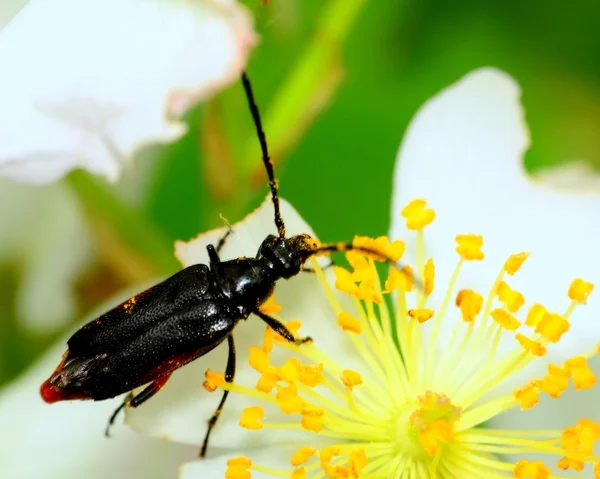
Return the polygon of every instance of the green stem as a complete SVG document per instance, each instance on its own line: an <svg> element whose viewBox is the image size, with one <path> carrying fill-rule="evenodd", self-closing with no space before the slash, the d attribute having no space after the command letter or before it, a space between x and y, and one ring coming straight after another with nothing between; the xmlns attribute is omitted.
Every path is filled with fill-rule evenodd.
<svg viewBox="0 0 600 479"><path fill-rule="evenodd" d="M114 194L107 185L96 178L82 171L75 171L66 178L67 183L77 195L89 215L106 223L126 247L140 256L157 275L169 275L179 270L180 266L173 254L174 250L173 244L165 238L162 232L149 222L136 210L122 203Z"/></svg>

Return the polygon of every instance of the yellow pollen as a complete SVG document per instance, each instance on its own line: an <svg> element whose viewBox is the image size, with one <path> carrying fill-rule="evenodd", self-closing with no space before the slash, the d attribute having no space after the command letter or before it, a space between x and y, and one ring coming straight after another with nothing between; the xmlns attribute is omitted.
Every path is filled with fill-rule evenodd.
<svg viewBox="0 0 600 479"><path fill-rule="evenodd" d="M281 379L281 375L270 373L263 373L257 382L256 387L257 390L269 394L271 393L276 383Z"/></svg>
<svg viewBox="0 0 600 479"><path fill-rule="evenodd" d="M265 332L263 338L263 343L262 350L266 353L268 353L272 351L275 333L273 329L267 326L265 329Z"/></svg>
<svg viewBox="0 0 600 479"><path fill-rule="evenodd" d="M357 270L361 270L369 268L369 263L366 257L362 254L356 251L348 251L346 254L346 258L353 269Z"/></svg>
<svg viewBox="0 0 600 479"><path fill-rule="evenodd" d="M519 333L517 333L515 337L522 347L528 351L532 354L536 356L544 356L546 353L546 348L538 341L533 340Z"/></svg>
<svg viewBox="0 0 600 479"><path fill-rule="evenodd" d="M298 365L298 380L303 384L309 387L315 387L325 382L325 378L322 373L323 367L323 363L311 365Z"/></svg>
<svg viewBox="0 0 600 479"><path fill-rule="evenodd" d="M340 455L341 451L340 447L336 446L328 446L320 450L319 457L321 465L330 463L333 458Z"/></svg>
<svg viewBox="0 0 600 479"><path fill-rule="evenodd" d="M276 303L274 295L273 295L268 298L266 302L265 302L259 307L259 311L265 314L271 314L280 312L282 310L282 306Z"/></svg>
<svg viewBox="0 0 600 479"><path fill-rule="evenodd" d="M348 466L350 473L353 478L359 478L361 474L363 468L368 465L368 459L364 449L363 448L359 448L351 451L350 456L348 462Z"/></svg>
<svg viewBox="0 0 600 479"><path fill-rule="evenodd" d="M217 388L225 384L225 378L223 374L214 372L209 369L207 369L205 373L205 377L206 379L203 384L204 389L210 392L214 392Z"/></svg>
<svg viewBox="0 0 600 479"><path fill-rule="evenodd" d="M252 474L248 470L252 465L252 461L244 456L239 456L241 457L232 458L227 461L227 465L228 467L225 473L226 479L250 479Z"/></svg>
<svg viewBox="0 0 600 479"><path fill-rule="evenodd" d="M520 326L520 322L513 316L503 309L497 308L492 311L491 314L492 318L503 328L507 330L512 331L516 330Z"/></svg>
<svg viewBox="0 0 600 479"><path fill-rule="evenodd" d="M294 470L289 477L291 478L289 479L306 479L307 475L305 467L301 467Z"/></svg>
<svg viewBox="0 0 600 479"><path fill-rule="evenodd" d="M356 334L360 334L362 329L359 320L355 318L350 314L344 311L338 315L337 322L340 327L345 331L349 331ZM391 270L394 271L394 269Z"/></svg>
<svg viewBox="0 0 600 479"><path fill-rule="evenodd" d="M561 395L568 387L568 381L572 374L567 370L552 364L548 364L548 375L542 379L540 385L541 389L554 399L558 399Z"/></svg>
<svg viewBox="0 0 600 479"><path fill-rule="evenodd" d="M323 429L323 417L325 412L324 409L316 407L307 407L301 411L302 416L301 425L304 429L310 431L318 433Z"/></svg>
<svg viewBox="0 0 600 479"><path fill-rule="evenodd" d="M514 397L519 401L521 410L529 409L533 407L538 404L539 400L540 385L538 381L532 381L524 387L519 388L514 391Z"/></svg>
<svg viewBox="0 0 600 479"><path fill-rule="evenodd" d="M580 304L585 304L590 293L593 291L594 285L590 283L578 278L573 281L570 286L568 293L568 297L573 301Z"/></svg>
<svg viewBox="0 0 600 479"><path fill-rule="evenodd" d="M295 358L290 358L286 360L283 366L278 369L278 374L282 379L290 384L298 380L299 375L299 371L300 361Z"/></svg>
<svg viewBox="0 0 600 479"><path fill-rule="evenodd" d="M536 326L535 332L541 334L544 338L550 342L555 343L559 341L563 334L569 330L570 326L569 322L560 315L555 313L546 313Z"/></svg>
<svg viewBox="0 0 600 479"><path fill-rule="evenodd" d="M344 466L334 466L327 464L322 466L328 478L339 479L346 479L350 477L350 471Z"/></svg>
<svg viewBox="0 0 600 479"><path fill-rule="evenodd" d="M575 427L568 427L564 429L561 439L560 444L561 449L568 453L577 454L579 457L565 456L558 462L557 467L562 470L572 469L578 472L582 471L584 467L584 461L579 458L582 456L592 456L594 449L594 444L600 437L600 426L592 420L586 419L580 419Z"/></svg>
<svg viewBox="0 0 600 479"><path fill-rule="evenodd" d="M516 465L514 469L514 477L520 479L548 479L551 472L543 463L542 461L536 461L520 460Z"/></svg>
<svg viewBox="0 0 600 479"><path fill-rule="evenodd" d="M454 425L461 415L461 409L453 405L447 396L428 391L423 395L419 397L419 408L412 413L409 419L409 424L416 428L419 441L428 455L435 456L442 445L451 441L454 435Z"/></svg>
<svg viewBox="0 0 600 479"><path fill-rule="evenodd" d="M128 314L132 314L134 305L136 304L136 296L132 297L122 305L126 313Z"/></svg>
<svg viewBox="0 0 600 479"><path fill-rule="evenodd" d="M433 292L434 286L434 281L435 267L432 259L430 258L426 263L424 269L424 294L428 296Z"/></svg>
<svg viewBox="0 0 600 479"><path fill-rule="evenodd" d="M543 305L539 304L534 304L530 309L527 315L526 319L525 324L530 327L535 327L542 320L544 316L547 312L547 309Z"/></svg>
<svg viewBox="0 0 600 479"><path fill-rule="evenodd" d="M353 295L358 291L358 286L354 282L352 275L349 271L342 267L334 266L334 273L336 278L335 285L336 289L337 289L348 294Z"/></svg>
<svg viewBox="0 0 600 479"><path fill-rule="evenodd" d="M483 243L483 238L481 235L467 234L456 235L457 248L456 251L463 259L470 261L475 260L479 261L484 259L484 254L481 250Z"/></svg>
<svg viewBox="0 0 600 479"><path fill-rule="evenodd" d="M522 307L525 302L524 296L519 292L513 289L506 283L503 280L498 286L497 294L499 299L504 305L509 312L515 314Z"/></svg>
<svg viewBox="0 0 600 479"><path fill-rule="evenodd" d="M479 294L471 290L466 289L461 291L457 294L455 302L456 306L460 308L463 320L466 322L472 322L481 311L483 304L483 297Z"/></svg>
<svg viewBox="0 0 600 479"><path fill-rule="evenodd" d="M278 391L276 395L276 400L280 407L281 411L287 414L296 413L301 413L305 407L306 403L304 399L299 396L297 387L294 383L284 387L277 385Z"/></svg>
<svg viewBox="0 0 600 479"><path fill-rule="evenodd" d="M268 353L259 348L255 346L251 346L250 349L249 359L248 360L251 367L260 373L264 373L268 372L271 367L269 363L270 358Z"/></svg>
<svg viewBox="0 0 600 479"><path fill-rule="evenodd" d="M346 369L342 371L341 378L342 383L343 383L347 390L351 391L356 386L361 385L363 381L361 376L358 372L351 370Z"/></svg>
<svg viewBox="0 0 600 479"><path fill-rule="evenodd" d="M412 201L406 206L403 209L401 213L406 220L406 227L411 230L419 230L432 223L435 218L435 210L426 207L427 203L425 200L417 199Z"/></svg>
<svg viewBox="0 0 600 479"><path fill-rule="evenodd" d="M307 462L309 458L316 454L317 450L312 447L302 447L292 456L291 461L292 466L298 466Z"/></svg>
<svg viewBox="0 0 600 479"><path fill-rule="evenodd" d="M579 390L588 389L596 385L597 379L593 372L589 369L586 358L582 356L578 356L567 360L564 365L565 369L570 372L575 390Z"/></svg>
<svg viewBox="0 0 600 479"><path fill-rule="evenodd" d="M412 318L417 320L421 324L429 320L433 316L434 312L430 309L420 308L415 308L417 309L412 309L408 311L408 315Z"/></svg>
<svg viewBox="0 0 600 479"><path fill-rule="evenodd" d="M261 420L265 414L263 409L259 406L253 406L246 408L242 411L242 415L239 423L241 427L251 430L259 430L263 428L263 424Z"/></svg>
<svg viewBox="0 0 600 479"><path fill-rule="evenodd" d="M520 253L511 255L504 265L504 271L511 276L518 272L525 260L529 257L530 253L524 252Z"/></svg>

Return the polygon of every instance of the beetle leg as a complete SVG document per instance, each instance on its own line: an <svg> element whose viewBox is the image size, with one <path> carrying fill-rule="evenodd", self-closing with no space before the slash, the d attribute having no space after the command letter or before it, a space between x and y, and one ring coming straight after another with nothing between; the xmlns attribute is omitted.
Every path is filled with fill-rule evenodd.
<svg viewBox="0 0 600 479"><path fill-rule="evenodd" d="M283 337L289 342L299 345L309 342L312 342L312 338L308 337L300 338L296 338L288 329L285 325L276 319L257 310L253 313L257 315L270 327L277 333Z"/></svg>
<svg viewBox="0 0 600 479"><path fill-rule="evenodd" d="M110 437L110 429L113 425L119 412L130 402L133 398L134 397L132 392L129 392L119 407L114 411L109 420L105 430L105 435L106 437Z"/></svg>
<svg viewBox="0 0 600 479"><path fill-rule="evenodd" d="M128 393L128 394L123 402L114 412L111 416L104 434L109 438L110 429L114 422L119 412L126 407L131 407L133 408L137 407L145 402L153 396L165 385L171 375L169 374L155 380L134 397L133 392Z"/></svg>
<svg viewBox="0 0 600 479"><path fill-rule="evenodd" d="M208 427L199 456L204 459L206 452L210 435L218 419L223 408L229 393L226 389L223 394L223 396L216 410L208 423ZM230 333L228 337L228 343L229 349L225 375L225 381L230 383L234 381L236 362L235 346L233 337Z"/></svg>
<svg viewBox="0 0 600 479"><path fill-rule="evenodd" d="M210 263L212 264L216 264L221 262L218 254L215 248L212 244L210 244L206 246L209 257Z"/></svg>

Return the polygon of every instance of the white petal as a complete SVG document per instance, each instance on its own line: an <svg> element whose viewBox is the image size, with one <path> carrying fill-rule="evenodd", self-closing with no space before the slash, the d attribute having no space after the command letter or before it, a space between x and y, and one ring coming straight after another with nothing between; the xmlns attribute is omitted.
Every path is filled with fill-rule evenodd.
<svg viewBox="0 0 600 479"><path fill-rule="evenodd" d="M4 69L0 83L0 175L16 180L37 183L52 181L78 166L114 180L119 176L122 161L149 144L174 140L185 132L185 125L177 118L191 106L237 78L255 41L250 18L246 10L234 0L31 0L0 33L0 62Z"/></svg>
<svg viewBox="0 0 600 479"><path fill-rule="evenodd" d="M528 306L539 301L556 312L564 312L569 302L566 293L572 279L579 276L600 285L600 258L597 254L597 240L600 236L600 194L575 195L557 192L527 177L522 162L529 141L517 84L507 74L488 68L475 71L438 94L419 111L409 128L401 148L395 172L391 235L395 238L407 237L400 213L401 207L415 197L426 198L437 213L436 221L426 229L427 251L436 261L437 304L457 259L454 240L456 233L483 233L486 258L481 264L467 264L459 286L468 286L486 294L506 258L512 253L531 251L532 255L523 268L509 283L524 293ZM600 296L596 293L591 295L588 306L578 308L573 317L571 330L560 343L549 347L548 359L558 363L592 346L600 336L600 323L594 319L600 315ZM527 377L546 373L541 360L536 371L528 370ZM513 349L514 341L506 334L507 339L501 346L501 350ZM450 332L456 318L448 318L446 333Z"/></svg>
<svg viewBox="0 0 600 479"><path fill-rule="evenodd" d="M176 477L178 467L182 462L192 460L197 453L197 449L139 435L122 427L114 429L111 439L104 437L104 429L111 414L121 399L99 402L67 402L50 405L44 403L37 392L41 384L56 367L65 348L63 340L28 372L13 383L5 387L0 394L0 448L1 452L0 477L11 478L79 479L83 477L90 479L127 479L138 477L162 479Z"/></svg>
<svg viewBox="0 0 600 479"><path fill-rule="evenodd" d="M0 30L12 19L27 2L29 0L4 0L0 6Z"/></svg>
<svg viewBox="0 0 600 479"><path fill-rule="evenodd" d="M221 397L221 392L208 393L201 388L206 368L219 372L224 372L228 346L222 345L207 355L175 372L163 390L153 399L139 408L127 410L127 423L136 429L152 435L193 444L202 444L206 430L206 424ZM300 334L313 337L316 345L325 349L345 367L354 367L356 363L347 339L336 324L336 318L315 275L311 274L302 274L287 281L279 281L275 293L277 302L283 306L282 316L285 320L300 319L303 325ZM279 441L276 435L266 434L262 431L243 431L239 425L241 409L256 404L256 400L232 393L211 438L211 447L245 447L271 444ZM260 208L233 227L234 233L227 241L221 253L221 259L225 260L245 255L253 256L268 233L277 233L273 221L273 208L269 197ZM264 323L253 316L237 325L233 333L238 357L235 382L253 388L260 376L248 366L248 348L253 345L261 345L265 328ZM215 244L227 229L223 228L200 235L189 243L177 242L176 255L185 266L207 261L206 244ZM281 209L289 236L301 232L314 235L313 231L302 219L289 203L282 199ZM268 420L275 421L274 416L268 414Z"/></svg>

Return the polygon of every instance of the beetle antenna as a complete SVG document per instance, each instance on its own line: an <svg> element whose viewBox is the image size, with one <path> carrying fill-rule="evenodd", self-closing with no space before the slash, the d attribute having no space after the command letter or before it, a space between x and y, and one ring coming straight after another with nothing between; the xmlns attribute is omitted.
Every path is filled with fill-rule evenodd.
<svg viewBox="0 0 600 479"><path fill-rule="evenodd" d="M310 257L325 252L343 252L354 251L380 259L388 263L402 274L406 276L413 276L403 269L402 263L394 260L390 257L375 249L364 246L356 246L349 242L337 242L335 243L322 245L310 251ZM412 277L414 283L419 289L424 289L424 286L418 278Z"/></svg>
<svg viewBox="0 0 600 479"><path fill-rule="evenodd" d="M278 184L275 178L273 164L268 151L266 137L263 128L257 104L255 100L250 81L245 70L242 74L242 81L256 129L260 144L262 153L262 159L266 169L274 207L274 219L280 238L285 238L285 225L280 210L280 203L278 193Z"/></svg>

